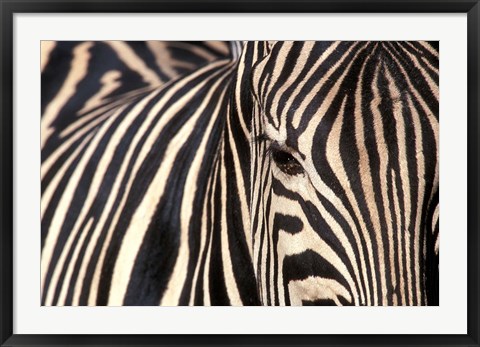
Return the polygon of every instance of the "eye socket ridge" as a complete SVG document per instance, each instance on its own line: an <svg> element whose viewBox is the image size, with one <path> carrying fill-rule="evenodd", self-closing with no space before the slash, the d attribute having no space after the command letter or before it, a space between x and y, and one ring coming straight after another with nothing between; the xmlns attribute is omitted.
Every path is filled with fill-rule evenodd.
<svg viewBox="0 0 480 347"><path fill-rule="evenodd" d="M280 170L286 174L292 176L298 175L304 172L302 165L295 159L293 155L287 151L272 144L269 150L272 159Z"/></svg>

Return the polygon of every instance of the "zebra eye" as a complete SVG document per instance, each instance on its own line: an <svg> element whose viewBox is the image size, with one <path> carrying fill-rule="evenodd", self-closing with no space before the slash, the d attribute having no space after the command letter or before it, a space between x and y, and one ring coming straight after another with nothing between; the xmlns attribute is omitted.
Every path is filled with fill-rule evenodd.
<svg viewBox="0 0 480 347"><path fill-rule="evenodd" d="M289 153L285 151L274 149L272 149L271 155L273 160L278 167L281 171L288 175L297 175L303 173L303 168L299 162Z"/></svg>

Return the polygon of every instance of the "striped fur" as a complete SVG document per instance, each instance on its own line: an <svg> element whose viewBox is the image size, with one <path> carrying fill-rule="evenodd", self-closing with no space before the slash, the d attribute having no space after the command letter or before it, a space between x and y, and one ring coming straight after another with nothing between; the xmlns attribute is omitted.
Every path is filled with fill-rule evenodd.
<svg viewBox="0 0 480 347"><path fill-rule="evenodd" d="M434 303L435 279L427 277L427 269L437 266L432 263L435 240L431 237L434 212L438 205L438 54L432 46L418 42L290 42L274 44L271 51L253 70L253 83L255 98L254 119L260 120L253 129L256 137L266 133L265 140L256 144L257 186L253 186L252 193L258 200L252 202L252 211L259 211L252 226L255 271L261 290L262 301L267 304L289 304L422 305ZM285 174L271 161L261 155L268 147L290 153L303 168L303 173L294 176Z"/></svg>
<svg viewBox="0 0 480 347"><path fill-rule="evenodd" d="M46 43L42 50L42 304L49 305L415 305L438 304L438 47L426 42L358 42L126 43L120 42Z"/></svg>

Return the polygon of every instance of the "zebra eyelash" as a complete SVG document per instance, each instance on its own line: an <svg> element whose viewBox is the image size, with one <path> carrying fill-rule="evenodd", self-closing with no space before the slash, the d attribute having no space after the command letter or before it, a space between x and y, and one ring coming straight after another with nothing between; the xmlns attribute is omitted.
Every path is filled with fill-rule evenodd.
<svg viewBox="0 0 480 347"><path fill-rule="evenodd" d="M264 155L266 158L270 158L270 160L274 159L272 157L272 153L274 149L271 145L267 145L266 148Z"/></svg>
<svg viewBox="0 0 480 347"><path fill-rule="evenodd" d="M262 144L264 143L266 147L264 154L264 157L269 157L271 156L272 148L272 144L271 139L264 133L259 134L261 135L256 136L251 140L252 144Z"/></svg>
<svg viewBox="0 0 480 347"><path fill-rule="evenodd" d="M263 154L265 158L270 158L271 160L271 154L273 150L272 141L265 133L261 133L261 134L257 136L252 139L252 144L260 144L264 143L266 147L264 152Z"/></svg>
<svg viewBox="0 0 480 347"><path fill-rule="evenodd" d="M252 140L252 143L260 143L265 142L270 140L270 138L264 133L263 133L259 135L254 137Z"/></svg>

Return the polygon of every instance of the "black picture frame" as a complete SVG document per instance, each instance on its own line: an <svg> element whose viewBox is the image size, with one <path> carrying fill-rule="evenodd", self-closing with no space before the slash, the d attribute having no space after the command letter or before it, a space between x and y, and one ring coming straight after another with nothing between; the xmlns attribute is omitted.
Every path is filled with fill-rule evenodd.
<svg viewBox="0 0 480 347"><path fill-rule="evenodd" d="M89 0L47 0L29 1L0 0L1 20L1 73L0 160L0 217L1 221L0 244L1 249L0 258L0 346L74 345L79 346L146 345L176 346L195 345L348 345L439 345L479 346L479 229L479 137L480 133L479 122L479 32L480 0L408 0L398 1L372 0L368 1L338 0L186 0L140 0L101 1ZM145 12L176 13L226 13L230 12L287 13L317 12L338 13L432 13L451 12L468 14L468 206L468 332L464 335L31 335L13 334L13 246L13 198L13 127L13 17L15 13L88 13L92 12L139 13Z"/></svg>

